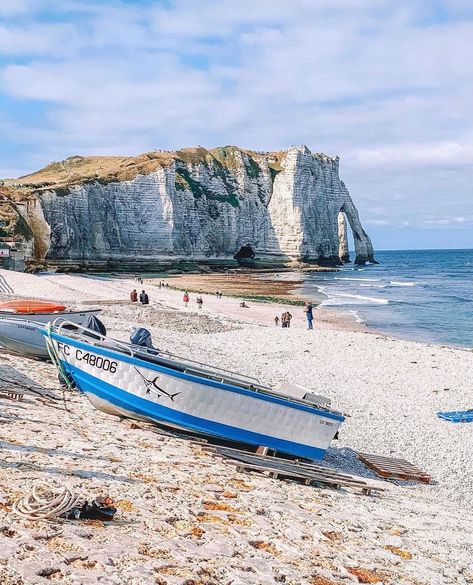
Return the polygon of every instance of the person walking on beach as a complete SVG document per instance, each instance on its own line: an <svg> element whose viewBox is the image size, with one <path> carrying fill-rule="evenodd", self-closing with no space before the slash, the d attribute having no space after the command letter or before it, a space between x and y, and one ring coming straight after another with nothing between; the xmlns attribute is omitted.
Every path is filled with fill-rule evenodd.
<svg viewBox="0 0 473 585"><path fill-rule="evenodd" d="M307 301L305 306L304 311L306 315L308 326L308 330L312 330L313 328L313 323L312 325L313 317L313 307L311 303Z"/></svg>
<svg viewBox="0 0 473 585"><path fill-rule="evenodd" d="M137 302L138 300L138 295L136 289L132 289L134 290L130 293L130 298L131 302Z"/></svg>
<svg viewBox="0 0 473 585"><path fill-rule="evenodd" d="M277 316L275 316L274 321L275 325L278 326L279 324L279 317Z"/></svg>
<svg viewBox="0 0 473 585"><path fill-rule="evenodd" d="M190 300L188 292L186 291L183 296L183 301L187 309L189 301Z"/></svg>
<svg viewBox="0 0 473 585"><path fill-rule="evenodd" d="M199 294L196 300L196 301L198 305L198 309L202 309L203 301L202 296Z"/></svg>
<svg viewBox="0 0 473 585"><path fill-rule="evenodd" d="M281 324L282 328L287 328L287 314L285 311L281 316Z"/></svg>
<svg viewBox="0 0 473 585"><path fill-rule="evenodd" d="M287 314L286 315L287 327L288 328L290 327L290 323L292 318L292 313L291 315L289 311L285 313Z"/></svg>
<svg viewBox="0 0 473 585"><path fill-rule="evenodd" d="M149 303L149 299L148 294L144 291L146 290L142 290L142 291L139 298L142 305L148 305Z"/></svg>

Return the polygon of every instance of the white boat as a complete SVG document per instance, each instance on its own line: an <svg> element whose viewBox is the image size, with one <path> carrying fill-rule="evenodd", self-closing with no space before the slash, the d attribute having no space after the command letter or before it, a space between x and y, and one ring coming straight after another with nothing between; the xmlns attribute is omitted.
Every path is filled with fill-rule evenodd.
<svg viewBox="0 0 473 585"><path fill-rule="evenodd" d="M315 459L322 458L344 419L344 415L327 407L326 403L316 404L312 400L314 395L305 389L295 396L264 386L257 380L139 345L119 341L103 336L93 339L84 331L68 331L60 324L43 330L61 372L67 375L98 409L114 415L152 421L198 433L247 444L268 447L284 453Z"/></svg>
<svg viewBox="0 0 473 585"><path fill-rule="evenodd" d="M46 324L59 318L77 326L91 327L94 322L95 315L101 310L97 309L74 311L72 310L59 312L43 313L20 313L9 311L0 311L0 346L11 352L17 353L25 356L44 359L48 358L47 346L44 338L40 331Z"/></svg>

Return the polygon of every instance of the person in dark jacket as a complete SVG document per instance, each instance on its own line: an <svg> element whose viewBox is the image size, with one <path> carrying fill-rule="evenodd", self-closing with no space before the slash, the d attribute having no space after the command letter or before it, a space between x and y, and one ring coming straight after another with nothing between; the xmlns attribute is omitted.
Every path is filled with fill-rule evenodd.
<svg viewBox="0 0 473 585"><path fill-rule="evenodd" d="M140 302L144 305L150 304L149 303L149 298L145 290L142 290L142 291L139 298L140 298Z"/></svg>
<svg viewBox="0 0 473 585"><path fill-rule="evenodd" d="M309 331L313 329L313 322L312 324L313 318L313 306L310 302L306 302L305 308L304 311L306 315L308 327Z"/></svg>

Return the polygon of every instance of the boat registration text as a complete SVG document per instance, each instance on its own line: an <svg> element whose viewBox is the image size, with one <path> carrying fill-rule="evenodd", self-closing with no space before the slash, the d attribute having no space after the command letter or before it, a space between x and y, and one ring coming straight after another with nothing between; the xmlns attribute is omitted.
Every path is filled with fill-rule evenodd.
<svg viewBox="0 0 473 585"><path fill-rule="evenodd" d="M75 353L74 355L76 360L80 362L85 362L91 366L114 374L117 370L118 363L114 361L77 348L72 349ZM57 342L58 349L64 356L71 357L71 347L68 345L61 342Z"/></svg>

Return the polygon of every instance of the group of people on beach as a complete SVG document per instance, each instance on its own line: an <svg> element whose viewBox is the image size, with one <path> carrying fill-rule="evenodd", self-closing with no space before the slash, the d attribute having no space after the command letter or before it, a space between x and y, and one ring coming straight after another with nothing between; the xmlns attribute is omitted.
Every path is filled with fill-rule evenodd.
<svg viewBox="0 0 473 585"><path fill-rule="evenodd" d="M135 275L134 280L135 282L139 284L143 284L143 279L141 275ZM169 284L164 282L165 281L160 281L158 287L159 285L159 289L169 287Z"/></svg>
<svg viewBox="0 0 473 585"><path fill-rule="evenodd" d="M188 292L186 291L185 290L183 297L183 301L186 308L187 308L190 301L190 297ZM203 303L203 299L200 293L199 294L196 299L196 302L198 306L198 309L202 309Z"/></svg>
<svg viewBox="0 0 473 585"><path fill-rule="evenodd" d="M143 289L138 298L138 296L137 289L133 289L131 293L130 294L130 298L131 302L136 302L140 301L142 305L148 305L149 303L149 298L148 294Z"/></svg>
<svg viewBox="0 0 473 585"><path fill-rule="evenodd" d="M281 315L281 319L279 316L275 316L274 321L276 326L279 326L280 321L282 328L289 328L292 319L292 315L288 310ZM309 302L305 302L304 312L306 316L308 326L308 330L313 330L313 305Z"/></svg>
<svg viewBox="0 0 473 585"><path fill-rule="evenodd" d="M281 321L281 324L282 328L289 328L292 317L292 315L288 310L281 315L281 320L277 315L274 319L275 325L277 326L279 325L279 321Z"/></svg>
<svg viewBox="0 0 473 585"><path fill-rule="evenodd" d="M290 328L292 318L292 314L288 311L282 313L281 318L279 316L275 316L274 321L275 325L278 326L281 321L281 328ZM139 300L142 305L149 305L149 297L144 288L138 297L137 289L134 289L130 294L130 299L133 303ZM304 312L307 320L308 330L313 330L313 306L311 302L305 302ZM190 296L187 290L185 291L183 297L184 306L187 308L190 301ZM203 299L200 292L196 298L198 309L202 309L203 305ZM216 294L217 298L222 298L222 292L217 290ZM159 282L159 288L169 286L163 282ZM248 309L248 305L243 301L240 306ZM141 277L139 277L142 283Z"/></svg>

